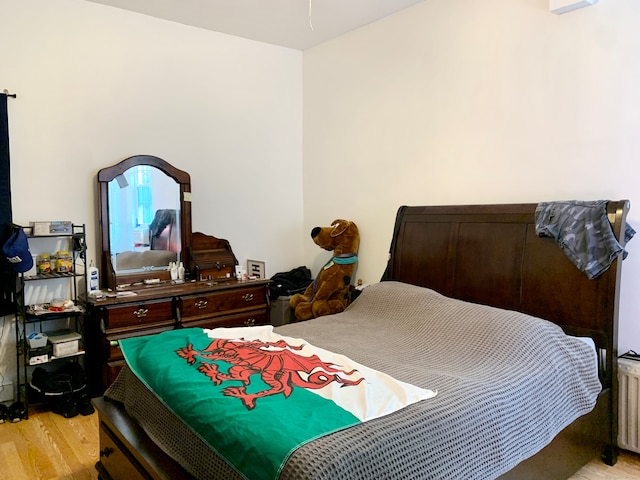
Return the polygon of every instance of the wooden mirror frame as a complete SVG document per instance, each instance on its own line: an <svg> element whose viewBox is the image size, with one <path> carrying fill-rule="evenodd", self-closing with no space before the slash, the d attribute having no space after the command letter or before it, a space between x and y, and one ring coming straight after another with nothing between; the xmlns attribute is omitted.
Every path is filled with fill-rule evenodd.
<svg viewBox="0 0 640 480"><path fill-rule="evenodd" d="M161 158L149 155L136 155L125 159L115 165L100 170L97 175L98 188L100 241L101 261L101 287L114 290L120 285L138 283L151 278L170 279L170 273L166 271L139 272L123 274L118 274L113 267L111 258L110 245L110 217L108 187L109 182L125 172L131 167L143 165L153 166L175 180L179 187L180 203L180 235L181 247L179 259L188 270L189 266L188 251L190 251L192 231L191 208L191 190L190 175L186 172L176 168Z"/></svg>

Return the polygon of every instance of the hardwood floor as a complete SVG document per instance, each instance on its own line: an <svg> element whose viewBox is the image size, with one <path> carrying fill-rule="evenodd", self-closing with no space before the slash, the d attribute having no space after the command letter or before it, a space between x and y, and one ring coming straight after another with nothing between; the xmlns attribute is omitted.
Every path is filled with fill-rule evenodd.
<svg viewBox="0 0 640 480"><path fill-rule="evenodd" d="M0 424L0 480L97 480L97 474L93 466L98 458L99 447L97 414L66 419L59 415L49 412L33 413L27 421ZM614 467L608 467L596 459L572 476L570 480L635 480L640 478L640 455L631 452L621 451L618 462Z"/></svg>
<svg viewBox="0 0 640 480"><path fill-rule="evenodd" d="M612 467L607 466L602 462L598 460L594 460L585 466L578 472L571 477L570 480L636 480L640 478L640 455L632 452L621 450L616 465Z"/></svg>
<svg viewBox="0 0 640 480"><path fill-rule="evenodd" d="M29 420L0 424L0 480L49 480L53 479L68 480L97 480L97 473L94 467L98 457L99 447L97 413L84 417L80 415L70 419L66 419L60 415L48 412L30 414Z"/></svg>

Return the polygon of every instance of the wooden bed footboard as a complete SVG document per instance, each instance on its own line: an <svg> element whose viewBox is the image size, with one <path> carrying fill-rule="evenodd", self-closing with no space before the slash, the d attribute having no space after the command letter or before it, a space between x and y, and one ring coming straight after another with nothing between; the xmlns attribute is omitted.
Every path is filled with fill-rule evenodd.
<svg viewBox="0 0 640 480"><path fill-rule="evenodd" d="M190 480L194 478L175 461L160 449L148 436L142 428L127 413L123 405L99 396L91 400L99 415L100 458L96 465L100 480L135 480L139 479Z"/></svg>

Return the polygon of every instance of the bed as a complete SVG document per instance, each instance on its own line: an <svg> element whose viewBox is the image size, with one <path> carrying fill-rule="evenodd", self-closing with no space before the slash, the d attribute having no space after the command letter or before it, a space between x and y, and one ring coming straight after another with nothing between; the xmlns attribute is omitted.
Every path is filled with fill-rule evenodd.
<svg viewBox="0 0 640 480"><path fill-rule="evenodd" d="M437 396L377 419L320 437L294 450L280 472L280 479L433 478L566 478L599 454L610 466L616 462L617 412L616 360L617 354L617 325L621 256L599 277L591 281L569 261L553 239L536 236L534 225L535 204L400 207L396 218L388 264L381 283L368 287L344 313L275 328L282 335L302 338L320 347L339 351L372 368L392 374L400 380L439 390ZM100 414L101 458L96 466L101 478L242 478L146 388L126 367L104 397L93 400ZM419 332L410 331L410 315L392 316L400 304L426 303L425 297L440 307L462 311L473 307L475 318L482 318L480 336L487 345L474 353L478 333L468 333L464 324L421 325ZM494 368L512 377L527 398L536 388L548 393L542 400L529 399L513 413L509 393L492 388L493 381L486 383L487 397L476 389L487 358ZM608 201L607 214L614 234L622 243L629 201ZM539 425L534 418L550 414L539 406L556 398L562 406L573 391L580 391L578 403L560 417L550 417ZM559 386L534 383L559 377L564 368L548 371L566 361L578 364L578 369L596 371L576 382L573 373ZM513 341L511 331L524 336L514 352L502 354ZM441 340L448 330L457 340L445 347ZM591 347L585 341L566 338L565 334L590 339ZM550 349L550 342L562 342L562 349ZM504 428L498 425L502 417L512 418ZM499 325L491 318L496 311L502 319ZM445 402L452 400L463 409L457 410ZM368 314L378 323L364 323ZM433 345L426 343L430 336L438 341ZM481 417L480 429L471 426ZM556 356L563 349L565 360Z"/></svg>

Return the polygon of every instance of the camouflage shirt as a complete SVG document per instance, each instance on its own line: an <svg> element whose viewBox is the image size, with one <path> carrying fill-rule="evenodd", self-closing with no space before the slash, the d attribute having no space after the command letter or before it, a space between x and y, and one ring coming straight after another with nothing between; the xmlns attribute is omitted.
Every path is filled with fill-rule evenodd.
<svg viewBox="0 0 640 480"><path fill-rule="evenodd" d="M537 235L551 237L556 241L570 260L591 279L595 278L607 270L613 261L622 253L625 259L627 253L615 237L608 219L606 209L607 203L606 199L596 201L563 201L538 203L535 214L535 226ZM635 230L627 223L625 231L624 244L634 236Z"/></svg>

